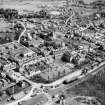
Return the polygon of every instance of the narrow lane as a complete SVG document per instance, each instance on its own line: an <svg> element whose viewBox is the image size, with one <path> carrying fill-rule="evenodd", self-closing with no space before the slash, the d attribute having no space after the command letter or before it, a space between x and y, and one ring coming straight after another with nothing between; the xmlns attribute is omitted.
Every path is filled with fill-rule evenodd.
<svg viewBox="0 0 105 105"><path fill-rule="evenodd" d="M20 35L18 41L19 44L20 42L20 40L22 36L23 36L26 31L26 27L25 26L22 22L18 21L18 23L20 23L23 27L24 29Z"/></svg>

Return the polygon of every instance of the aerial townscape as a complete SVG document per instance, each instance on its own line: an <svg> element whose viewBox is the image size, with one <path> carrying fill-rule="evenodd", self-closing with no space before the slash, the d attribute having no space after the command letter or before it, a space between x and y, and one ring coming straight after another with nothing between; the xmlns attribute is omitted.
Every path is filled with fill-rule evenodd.
<svg viewBox="0 0 105 105"><path fill-rule="evenodd" d="M0 0L0 105L105 105L105 1L103 0Z"/></svg>

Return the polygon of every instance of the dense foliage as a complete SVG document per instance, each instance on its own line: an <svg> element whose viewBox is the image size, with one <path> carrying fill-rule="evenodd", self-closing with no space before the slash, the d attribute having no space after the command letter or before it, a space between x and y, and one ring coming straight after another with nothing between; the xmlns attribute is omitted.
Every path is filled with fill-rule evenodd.
<svg viewBox="0 0 105 105"><path fill-rule="evenodd" d="M18 11L14 9L5 9L1 8L0 11L1 16L7 19L8 20L10 20L18 17Z"/></svg>

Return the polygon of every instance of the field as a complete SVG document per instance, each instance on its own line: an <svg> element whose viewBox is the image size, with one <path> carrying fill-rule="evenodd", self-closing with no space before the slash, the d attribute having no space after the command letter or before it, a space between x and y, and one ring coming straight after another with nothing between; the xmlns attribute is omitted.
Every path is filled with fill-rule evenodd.
<svg viewBox="0 0 105 105"><path fill-rule="evenodd" d="M40 9L40 6L46 6L44 5L52 7L57 5L61 5L64 3L61 3L67 1L65 0L0 0L0 7L3 8L14 8L18 10L27 10L34 11L32 10L37 11ZM97 1L95 0L82 0L86 3L89 3L93 1Z"/></svg>
<svg viewBox="0 0 105 105"><path fill-rule="evenodd" d="M92 78L91 78L88 80L72 88L67 90L68 95L72 95L71 94L75 95L90 96L96 97L102 104L103 105L105 105L105 70L103 70L103 71L99 73L95 76Z"/></svg>
<svg viewBox="0 0 105 105"><path fill-rule="evenodd" d="M0 19L0 32L3 31L5 32L6 31L11 27L11 24L6 22L7 21L3 21L3 19Z"/></svg>
<svg viewBox="0 0 105 105"><path fill-rule="evenodd" d="M26 10L35 11L39 11L41 8L41 6L47 6L51 7L57 5L55 4L60 5L62 5L62 1L57 1L43 0L15 0L17 1L13 0L5 0L3 3L2 2L0 7L5 8L14 8L18 10Z"/></svg>

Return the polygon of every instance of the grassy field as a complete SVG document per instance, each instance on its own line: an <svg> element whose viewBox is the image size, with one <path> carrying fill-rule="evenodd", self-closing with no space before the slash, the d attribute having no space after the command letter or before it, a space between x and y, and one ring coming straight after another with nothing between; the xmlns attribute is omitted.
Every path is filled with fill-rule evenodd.
<svg viewBox="0 0 105 105"><path fill-rule="evenodd" d="M32 10L37 11L41 8L38 8L42 5L43 6L47 5L45 6L50 6L51 7L57 5L62 5L62 1L65 2L63 1L67 1L65 0L0 0L0 7L7 8L14 8L20 10L22 9L23 11L23 9L28 10ZM83 0L84 2L88 4L92 2L93 1L97 1L95 0Z"/></svg>
<svg viewBox="0 0 105 105"><path fill-rule="evenodd" d="M103 105L105 105L105 70L103 70L103 71L99 73L95 76L92 78L91 78L88 80L72 88L67 90L68 95L72 94L75 95L90 96L96 97L102 104Z"/></svg>
<svg viewBox="0 0 105 105"><path fill-rule="evenodd" d="M27 10L34 11L32 10L37 11L41 9L40 7L43 6L47 6L52 7L56 5L62 5L62 1L65 1L63 0L59 1L61 0L53 0L55 1L51 0L4 0L3 4L2 2L0 6L0 7L5 8L14 8L18 10Z"/></svg>
<svg viewBox="0 0 105 105"><path fill-rule="evenodd" d="M3 31L5 31L9 29L11 25L12 24L5 22L7 21L0 20L0 32Z"/></svg>

